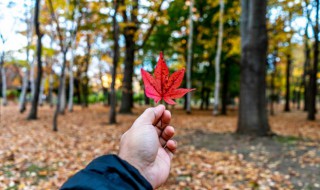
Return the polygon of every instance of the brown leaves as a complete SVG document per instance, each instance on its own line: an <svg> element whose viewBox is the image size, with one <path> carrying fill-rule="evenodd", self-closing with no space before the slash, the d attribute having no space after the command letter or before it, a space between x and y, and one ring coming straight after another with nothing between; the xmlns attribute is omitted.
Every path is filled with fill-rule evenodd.
<svg viewBox="0 0 320 190"><path fill-rule="evenodd" d="M0 146L0 189L5 189L9 187L14 187L18 189L58 189L67 178L84 167L94 158L103 154L116 153L119 147L119 141L122 133L128 129L134 120L145 108L135 107L135 115L119 115L119 125L106 125L108 110L100 105L93 105L86 109L75 107L74 113L67 113L58 119L61 125L59 133L51 132L52 110L48 107L40 107L39 120L35 121L26 121L25 116L17 113L18 108L12 105L1 109ZM204 138L209 133L215 132L222 133L235 131L236 123L236 113L231 113L231 116L221 116L213 118L210 111L204 111L194 110L193 114L186 116L182 109L171 110L173 116L172 125L176 127L178 150L174 157L170 176L167 182L161 189L287 189L293 189L292 182L302 179L306 179L310 173L305 173L300 171L312 171L307 168L318 168L320 164L319 156L320 146L318 142L307 141L292 145L295 149L285 152L280 152L274 163L269 163L267 152L256 144L254 147L243 145L247 147L248 155L242 154L238 146L231 146L231 142L223 135L220 139ZM292 113L292 115L280 114L271 118L271 125L275 132L297 136L310 137L314 139L319 138L319 125L315 122L306 122L304 117ZM307 169L303 170L290 169L290 171L275 169L279 166L287 164L287 160L280 157L289 158L295 158L298 165ZM242 139L232 139L243 144L251 140L239 141ZM205 140L203 144L196 143L200 140ZM230 147L229 152L223 149ZM213 145L216 150L211 150Z"/></svg>

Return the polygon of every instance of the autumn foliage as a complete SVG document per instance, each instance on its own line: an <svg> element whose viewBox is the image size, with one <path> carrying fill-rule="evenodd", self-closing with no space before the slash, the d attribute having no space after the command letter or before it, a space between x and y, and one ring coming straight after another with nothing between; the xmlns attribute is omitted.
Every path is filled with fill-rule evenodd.
<svg viewBox="0 0 320 190"><path fill-rule="evenodd" d="M182 97L187 93L196 89L177 88L181 85L181 84L183 80L185 71L185 69L182 69L175 72L171 75L169 77L169 70L163 57L163 53L161 51L160 56L157 65L154 72L154 77L143 69L141 69L141 72L143 80L145 87L145 92L147 97L151 98L157 103L162 99L167 103L171 105L173 105L176 103L172 100L174 99L180 98Z"/></svg>

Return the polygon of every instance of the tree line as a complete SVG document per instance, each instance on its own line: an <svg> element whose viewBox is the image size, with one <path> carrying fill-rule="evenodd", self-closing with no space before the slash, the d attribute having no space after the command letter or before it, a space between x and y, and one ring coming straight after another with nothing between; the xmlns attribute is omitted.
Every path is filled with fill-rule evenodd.
<svg viewBox="0 0 320 190"><path fill-rule="evenodd" d="M141 66L151 71L155 66L158 53L163 50L171 70L186 66L186 79L184 85L188 88L195 87L198 91L187 95L183 102L187 113L191 113L192 105L198 104L201 109L208 109L211 100L213 100L213 115L227 114L227 105L232 104L235 97L239 97L238 133L266 135L271 133L268 121L268 113L274 114L274 103L283 97L284 101L284 111L290 111L290 101L296 101L299 109L302 101L309 120L315 120L317 91L317 79L319 56L319 0L303 0L299 1L289 0L278 1L274 0L242 0L241 2L229 0L150 1L144 2L137 0L92 1L80 0L60 1L44 0L24 1L25 12L19 22L24 22L25 29L16 32L26 37L27 45L21 49L25 54L25 60L20 60L2 48L0 70L1 68L2 104L6 105L6 70L12 65L17 65L23 71L19 102L20 112L25 112L28 93L31 100L31 107L27 119L37 119L38 103L42 104L42 99L44 92L50 105L55 105L53 124L53 130L58 131L57 119L59 115L64 113L66 109L72 113L74 101L88 107L88 100L94 88L102 92L104 102L110 104L109 123L116 123L117 104L119 104L119 113L131 113L135 98L145 100L144 104L151 104L143 93L136 95L134 83L142 79L136 71ZM6 43L5 34L1 34L2 45ZM93 70L97 70L97 77L90 74ZM295 55L299 50L300 56ZM94 83L93 78L99 79Z"/></svg>

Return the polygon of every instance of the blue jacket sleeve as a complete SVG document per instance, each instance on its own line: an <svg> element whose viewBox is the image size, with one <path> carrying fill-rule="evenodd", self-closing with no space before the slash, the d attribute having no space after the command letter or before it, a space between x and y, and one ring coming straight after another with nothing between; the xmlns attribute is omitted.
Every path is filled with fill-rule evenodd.
<svg viewBox="0 0 320 190"><path fill-rule="evenodd" d="M116 189L122 190L140 189L138 190L152 189L151 184L141 175L137 169L132 166L127 162L115 155L106 155L97 158L90 163L86 168L80 171L70 178L68 180L61 188L61 190L103 190Z"/></svg>

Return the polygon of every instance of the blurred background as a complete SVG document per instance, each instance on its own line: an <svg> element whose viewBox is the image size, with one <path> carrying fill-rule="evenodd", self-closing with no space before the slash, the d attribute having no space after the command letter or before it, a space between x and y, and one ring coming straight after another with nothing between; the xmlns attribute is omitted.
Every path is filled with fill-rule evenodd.
<svg viewBox="0 0 320 190"><path fill-rule="evenodd" d="M319 106L318 88L319 84L319 0L159 0L155 1L139 0L0 0L0 92L1 96L0 117L0 189L56 189L72 174L86 165L91 159L104 153L116 153L120 136L144 109L157 104L145 95L140 69L145 69L152 74L162 51L171 73L186 67L186 76L181 87L197 89L178 100L176 105L167 107L173 114L173 125L177 125L177 139L181 148L177 154L169 180L163 189L320 189L320 124L316 117Z"/></svg>

